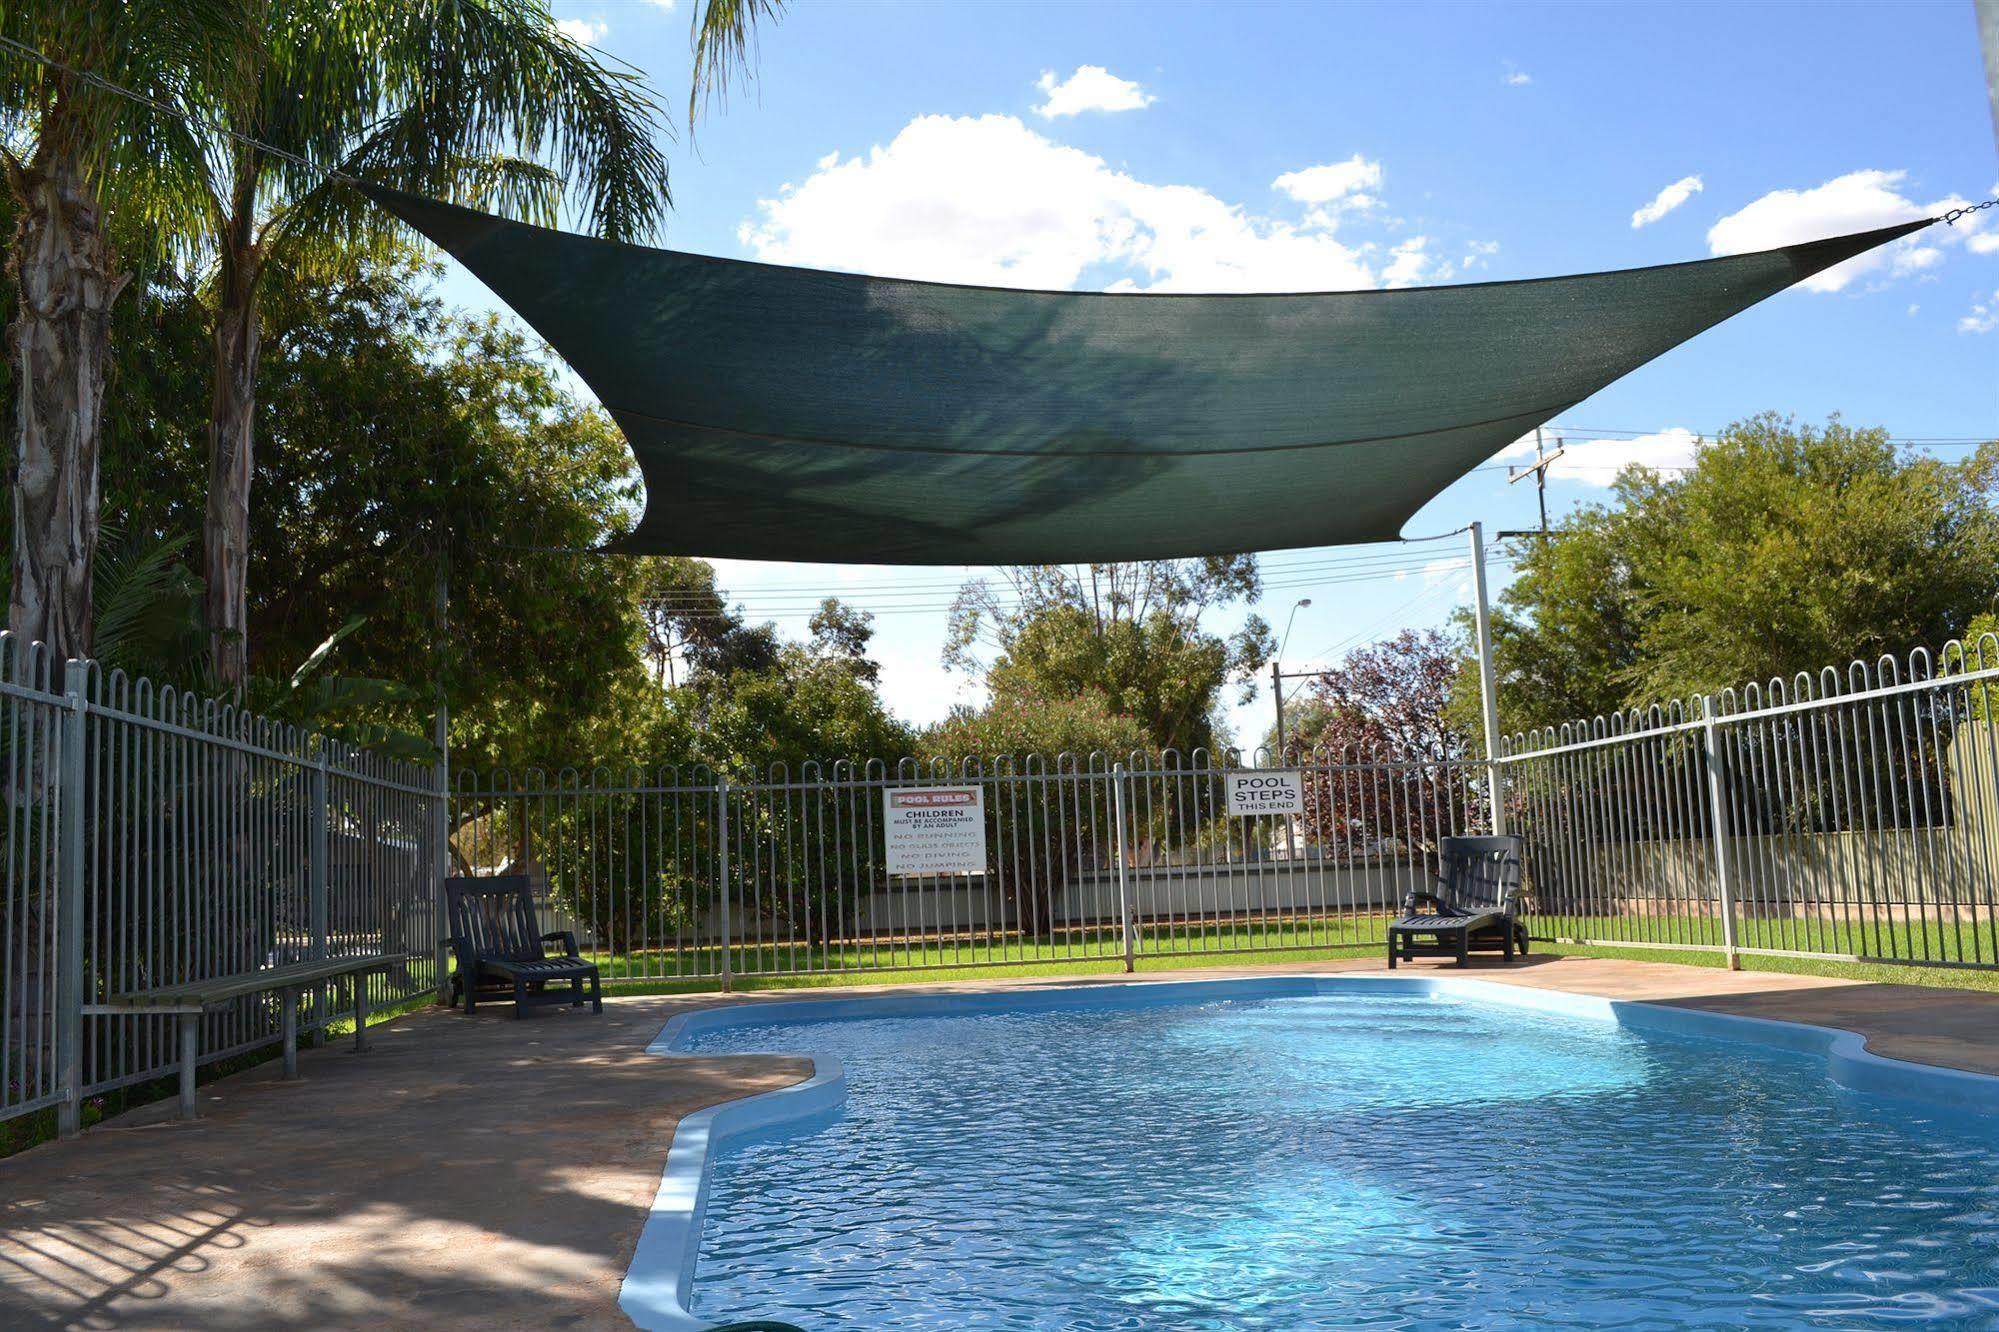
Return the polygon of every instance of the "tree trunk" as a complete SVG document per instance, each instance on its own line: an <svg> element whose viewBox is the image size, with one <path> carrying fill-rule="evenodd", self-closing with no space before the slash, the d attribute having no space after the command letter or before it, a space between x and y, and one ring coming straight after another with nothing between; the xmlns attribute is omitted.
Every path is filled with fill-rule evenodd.
<svg viewBox="0 0 1999 1332"><path fill-rule="evenodd" d="M218 687L226 692L242 685L246 672L248 525L253 463L255 384L261 349L261 333L255 290L260 261L248 236L249 211L246 206L223 247L214 339L214 379L209 427L209 472L204 530L205 616L210 633L211 663Z"/></svg>
<svg viewBox="0 0 1999 1332"><path fill-rule="evenodd" d="M21 638L47 642L56 662L89 654L92 643L92 581L98 536L100 440L105 387L111 349L111 310L129 275L116 272L95 188L73 158L38 156L25 165L9 162L8 175L21 210L8 266L18 291L18 308L7 335L15 385L17 447L9 627Z"/></svg>

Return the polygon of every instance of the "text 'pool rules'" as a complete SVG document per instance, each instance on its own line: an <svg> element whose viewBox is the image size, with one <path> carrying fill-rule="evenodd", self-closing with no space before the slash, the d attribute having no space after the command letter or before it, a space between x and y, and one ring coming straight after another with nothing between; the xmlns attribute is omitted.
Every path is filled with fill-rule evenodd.
<svg viewBox="0 0 1999 1332"><path fill-rule="evenodd" d="M986 826L981 788L974 786L889 789L884 792L884 819L886 831L887 871L892 876L911 876L984 873L987 867Z"/></svg>

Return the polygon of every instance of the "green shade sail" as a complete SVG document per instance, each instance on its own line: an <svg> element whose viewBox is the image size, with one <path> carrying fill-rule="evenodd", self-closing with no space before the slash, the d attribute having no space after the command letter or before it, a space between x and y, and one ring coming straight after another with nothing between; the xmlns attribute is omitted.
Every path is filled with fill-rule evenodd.
<svg viewBox="0 0 1999 1332"><path fill-rule="evenodd" d="M599 397L626 435L642 471L649 501L641 523L613 548L632 553L899 564L1072 563L1160 558L1387 540L1430 498L1512 441L1691 336L1825 268L1928 224L1921 222L1758 253L1650 268L1517 282L1375 291L1275 295L1157 295L1026 291L937 284L774 266L619 244L522 224L373 186L358 187L456 257L551 343Z"/></svg>

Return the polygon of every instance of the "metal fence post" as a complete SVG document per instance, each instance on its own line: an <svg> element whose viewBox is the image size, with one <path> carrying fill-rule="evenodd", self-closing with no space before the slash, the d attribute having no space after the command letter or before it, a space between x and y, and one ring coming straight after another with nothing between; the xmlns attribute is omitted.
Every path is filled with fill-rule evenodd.
<svg viewBox="0 0 1999 1332"><path fill-rule="evenodd" d="M719 776L716 789L718 798L718 819L717 823L721 948L721 988L726 994L732 987L729 828L729 785L725 774Z"/></svg>
<svg viewBox="0 0 1999 1332"><path fill-rule="evenodd" d="M1740 962L1736 934L1735 911L1727 842L1727 819L1725 805L1724 763L1711 696L1702 696L1703 729L1712 835L1716 868L1718 901L1721 916L1723 944L1728 970L1740 970Z"/></svg>
<svg viewBox="0 0 1999 1332"><path fill-rule="evenodd" d="M65 694L58 760L57 793L60 839L57 861L56 1035L61 1099L57 1108L59 1137L75 1137L81 1129L84 920L85 725L87 704L84 692L85 662L72 659L65 664Z"/></svg>
<svg viewBox="0 0 1999 1332"><path fill-rule="evenodd" d="M435 807L433 818L433 908L435 999L439 1005L450 1003L449 956L445 882L450 873L450 793L448 736L449 732L448 709L440 696L433 722L433 742L437 750Z"/></svg>
<svg viewBox="0 0 1999 1332"><path fill-rule="evenodd" d="M1135 924L1129 901L1126 866L1127 831L1124 786L1126 770L1123 764L1116 764L1112 773L1112 784L1115 868L1122 935L1124 969L1127 974L1135 971L1136 937Z"/></svg>
<svg viewBox="0 0 1999 1332"><path fill-rule="evenodd" d="M310 955L313 960L324 960L329 954L329 826L330 820L329 765L323 741L315 745L315 758L308 778L309 856L308 906L311 937ZM313 986L312 998L314 1027L320 1029L330 1016L326 1001L326 986ZM365 983L365 977L355 983Z"/></svg>

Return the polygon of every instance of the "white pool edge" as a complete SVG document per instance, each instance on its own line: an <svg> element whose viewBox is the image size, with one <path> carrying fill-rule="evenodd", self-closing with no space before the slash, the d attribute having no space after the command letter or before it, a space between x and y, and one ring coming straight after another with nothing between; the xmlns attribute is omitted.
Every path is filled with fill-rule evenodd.
<svg viewBox="0 0 1999 1332"><path fill-rule="evenodd" d="M1410 994L1450 994L1483 1002L1610 1022L1640 1030L1741 1041L1825 1058L1829 1079L1854 1091L1922 1100L1946 1109L1999 1112L1999 1077L1887 1057L1867 1050L1863 1035L1846 1029L1453 976L1397 976L1363 973L1122 982L981 992L926 992L720 1004L676 1015L647 1047L647 1053L670 1059L695 1058L674 1050L686 1035L716 1027L846 1018L1021 1011L1084 1007L1131 1008L1186 1001L1190 988L1209 1000L1297 997L1383 987ZM619 1292L619 1306L644 1332L698 1332L712 1325L689 1311L714 1147L744 1133L837 1110L845 1101L845 1074L837 1059L814 1057L811 1077L787 1087L721 1103L682 1118L676 1129L662 1179Z"/></svg>

